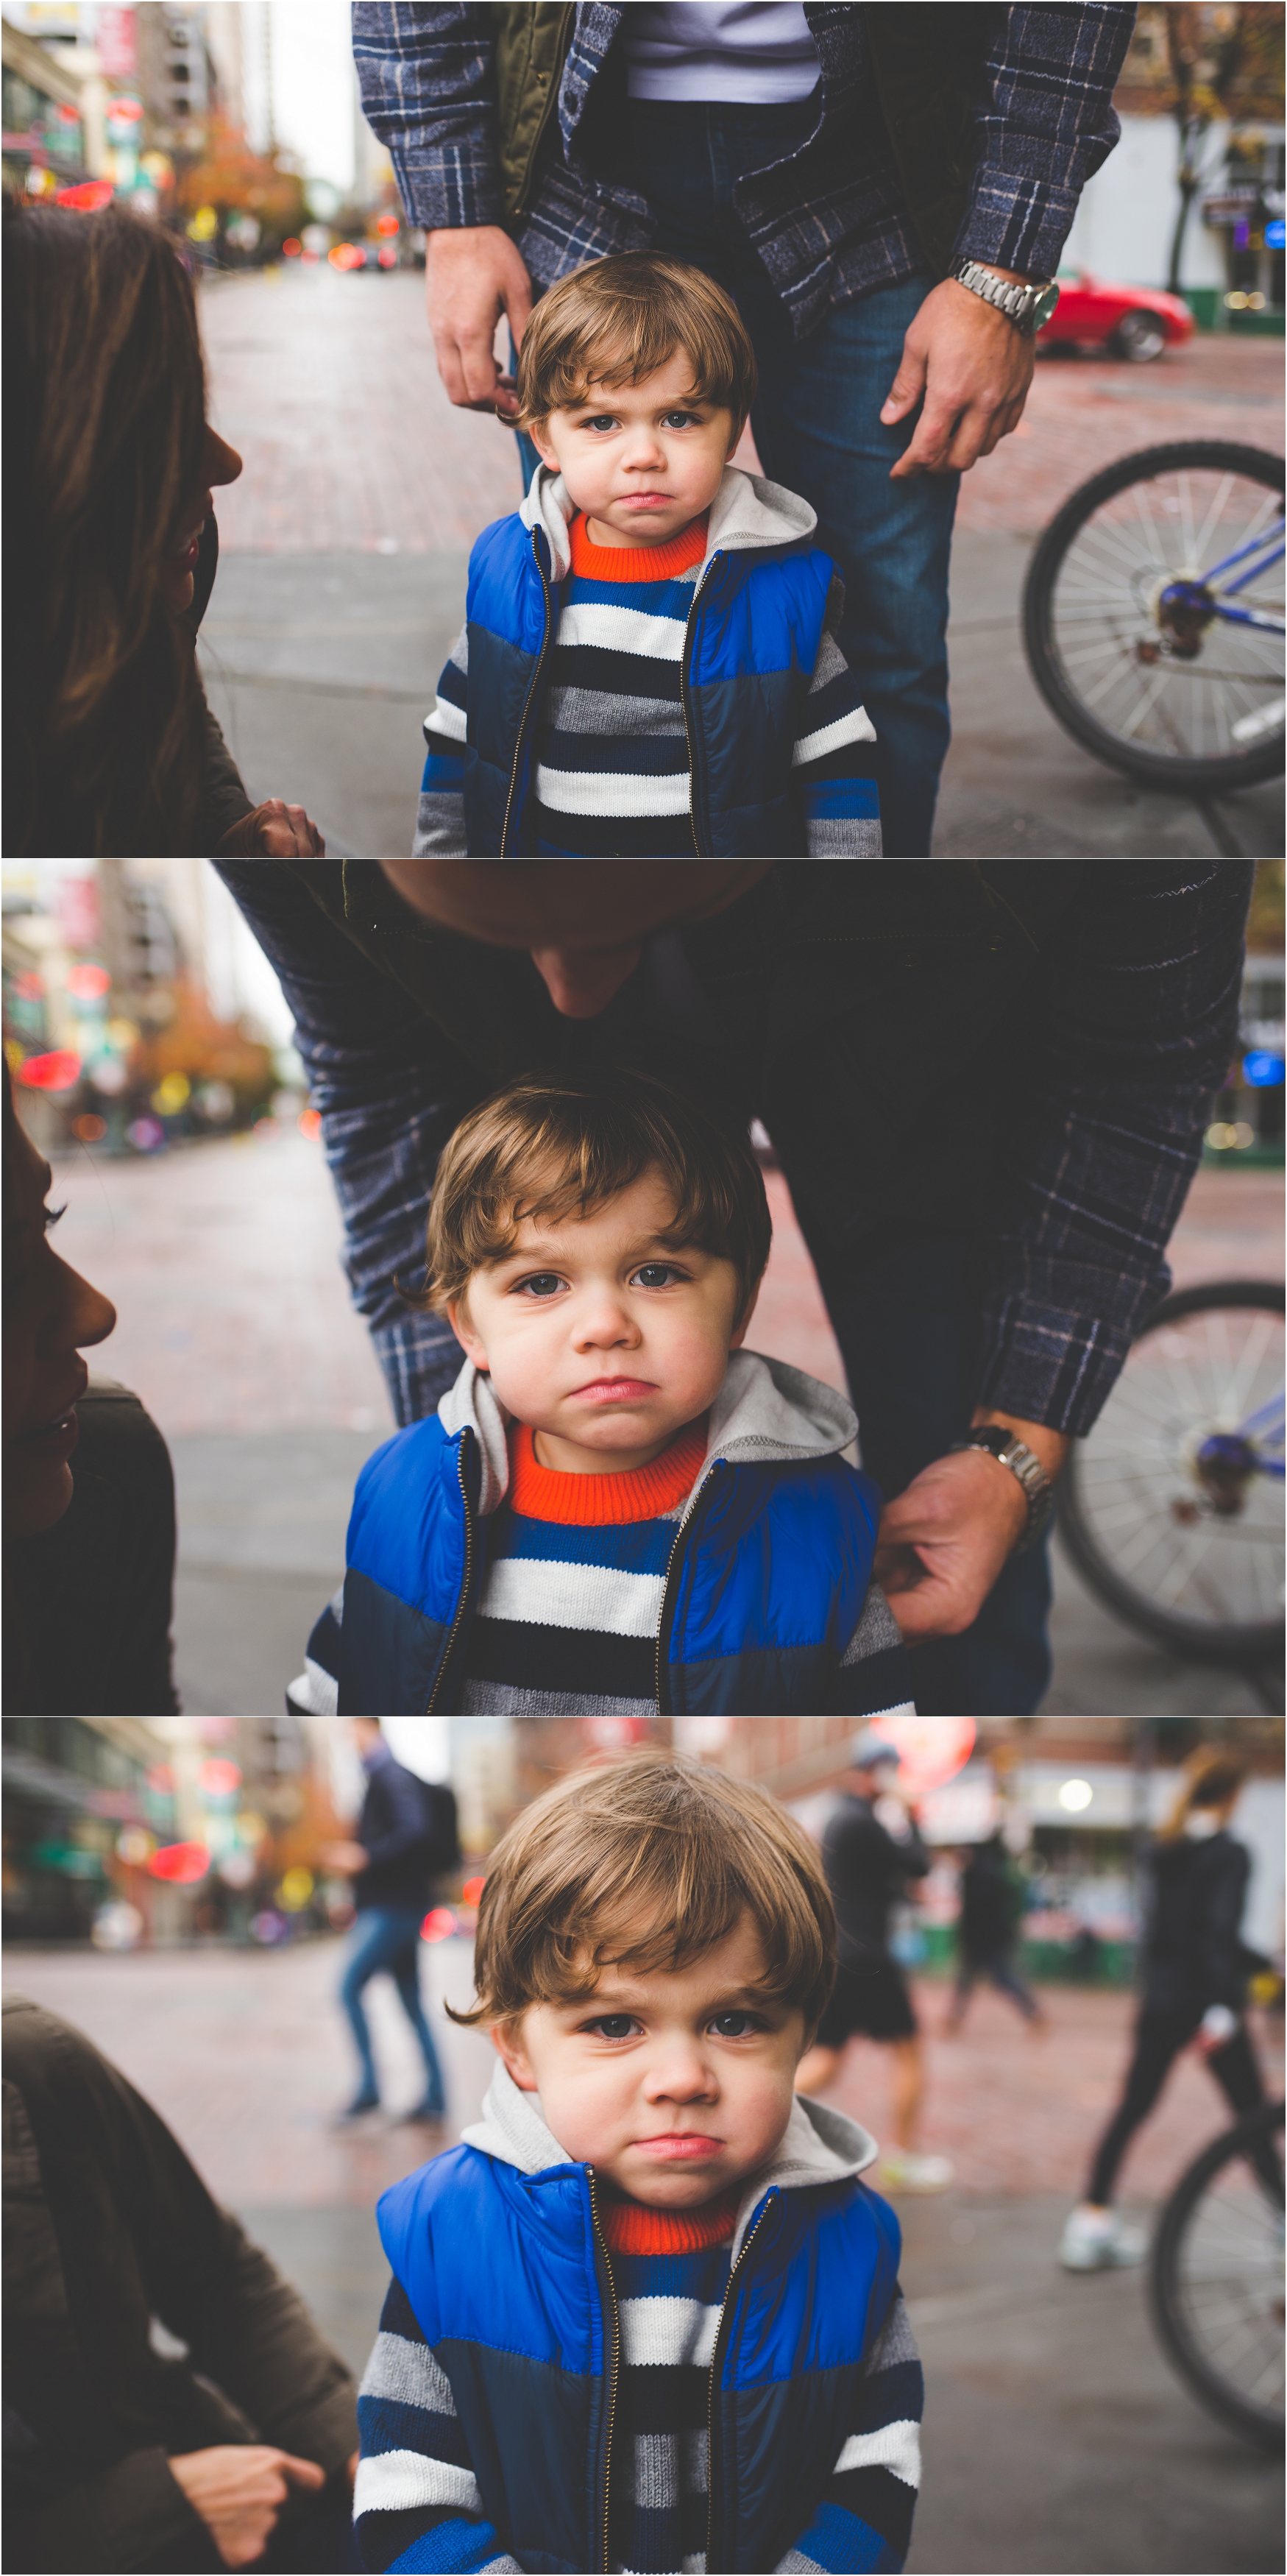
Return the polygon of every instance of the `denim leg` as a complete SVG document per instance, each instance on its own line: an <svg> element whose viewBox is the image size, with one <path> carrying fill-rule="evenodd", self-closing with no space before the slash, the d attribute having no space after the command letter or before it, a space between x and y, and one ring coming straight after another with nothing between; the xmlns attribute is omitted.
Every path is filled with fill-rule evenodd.
<svg viewBox="0 0 1287 2576"><path fill-rule="evenodd" d="M352 1929L348 1956L339 1990L340 2001L349 2021L361 2065L362 2092L376 2098L379 2090L368 2025L361 1999L366 1984L388 1963L391 1920L396 1920L379 1908L359 1912Z"/></svg>
<svg viewBox="0 0 1287 2576"><path fill-rule="evenodd" d="M419 1925L415 1918L408 1917L409 1936L405 1945L389 1964L400 2002L416 2036L425 2066L425 2103L440 2114L445 2108L445 2087L438 2057L428 2021L424 2012L419 1982Z"/></svg>
<svg viewBox="0 0 1287 2576"><path fill-rule="evenodd" d="M322 1139L346 1230L343 1262L354 1303L367 1322L400 1427L431 1414L460 1369L461 1353L446 1320L406 1305L397 1282L417 1288L423 1279L425 1227L437 1158L462 1113L483 1088L412 999L367 961L286 870L258 861L218 863L219 872L272 965L294 1016L296 1041L322 1121Z"/></svg>

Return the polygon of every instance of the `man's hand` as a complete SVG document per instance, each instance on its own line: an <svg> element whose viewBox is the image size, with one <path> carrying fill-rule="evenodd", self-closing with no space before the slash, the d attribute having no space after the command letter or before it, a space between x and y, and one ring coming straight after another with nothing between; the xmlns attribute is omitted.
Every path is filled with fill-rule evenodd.
<svg viewBox="0 0 1287 2576"><path fill-rule="evenodd" d="M1027 1526L1027 1503L1023 1488L1010 1469L984 1451L968 1449L931 1462L883 1511L874 1568L904 1638L911 1644L927 1637L959 1634L970 1627ZM1052 1479L1066 1455L1068 1439L1044 1426L985 1411L978 1420L1003 1423L1033 1450Z"/></svg>
<svg viewBox="0 0 1287 2576"><path fill-rule="evenodd" d="M954 279L945 279L926 296L906 334L902 359L880 417L887 427L904 419L924 395L924 407L909 447L891 470L891 479L969 469L1016 427L1022 413L1035 367L1035 343L996 308ZM1025 286L1031 281L998 269L995 275Z"/></svg>
<svg viewBox="0 0 1287 2576"><path fill-rule="evenodd" d="M324 1868L341 1875L352 1876L365 1869L368 1864L368 1855L365 1848L354 1842L339 1842L323 1846L320 1857Z"/></svg>
<svg viewBox="0 0 1287 2576"><path fill-rule="evenodd" d="M280 2506L287 2500L290 2482L314 2491L325 2485L325 2472L317 2463L293 2457L272 2446L230 2444L168 2459L169 2468L196 2513L206 2523L225 2566L238 2570L260 2558L276 2523Z"/></svg>
<svg viewBox="0 0 1287 2576"><path fill-rule="evenodd" d="M516 348L520 347L532 306L531 280L519 252L508 234L498 225L430 230L426 236L426 310L435 345L440 376L452 404L512 419L517 407L514 380L500 372L494 357L495 328L503 310Z"/></svg>
<svg viewBox="0 0 1287 2576"><path fill-rule="evenodd" d="M279 799L269 799L237 822L217 845L217 856L261 856L325 855L325 841L301 805L290 805Z"/></svg>

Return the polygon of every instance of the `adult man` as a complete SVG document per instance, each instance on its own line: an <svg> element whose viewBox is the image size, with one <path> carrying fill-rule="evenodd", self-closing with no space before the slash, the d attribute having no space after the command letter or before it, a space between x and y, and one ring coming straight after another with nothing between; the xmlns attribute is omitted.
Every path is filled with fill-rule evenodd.
<svg viewBox="0 0 1287 2576"><path fill-rule="evenodd" d="M429 1791L417 1777L395 1761L377 1718L355 1720L353 1731L367 1784L355 1841L327 1846L322 1855L325 1866L352 1878L356 1919L340 1994L353 2033L361 2068L360 2088L342 2118L352 2121L379 2107L380 2094L362 1992L376 1973L389 1972L422 2054L426 2080L424 2097L405 2117L435 2123L444 2118L445 2097L440 2067L421 1999L418 1978L420 1928L429 1899L431 1872L452 1862L437 1853L430 1801L451 1798L451 1842L454 1838L454 1799L449 1791Z"/></svg>
<svg viewBox="0 0 1287 2576"><path fill-rule="evenodd" d="M619 1062L704 1090L730 1118L763 1120L782 1163L845 1360L866 1466L888 1498L879 1575L914 1652L917 1706L930 1712L1031 1713L1050 1674L1043 1629L1050 1591L1039 1532L1069 1436L1089 1430L1119 1371L1135 1326L1166 1285L1164 1255L1234 1043L1249 866L1030 862L830 865L824 862L223 862L222 873L283 980L346 1218L346 1263L404 1423L431 1413L458 1369L458 1347L443 1324L407 1309L397 1282L416 1285L436 1157L465 1110L518 1074Z"/></svg>
<svg viewBox="0 0 1287 2576"><path fill-rule="evenodd" d="M836 1910L839 1940L837 1981L813 2044L797 2070L796 2090L814 2095L836 2079L848 2039L860 2033L889 2048L893 2064L894 2149L882 2158L881 2177L890 2189L920 2193L943 2190L954 2176L950 2159L921 2153L915 2145L925 2084L919 2030L903 1973L890 1948L890 1912L910 1884L928 1874L931 1863L910 1811L898 1797L899 1753L870 1728L855 1741L841 1803L829 1820L823 1836L823 1862Z"/></svg>
<svg viewBox="0 0 1287 2576"><path fill-rule="evenodd" d="M4 2002L5 2398L5 2564L15 2569L156 2571L338 2569L350 2566L349 2503L357 2455L356 2386L344 2363L319 2336L300 2298L210 2194L163 2121L80 2033L27 1998L11 1994Z"/></svg>
<svg viewBox="0 0 1287 2576"><path fill-rule="evenodd" d="M517 7L377 5L358 0L353 35L365 115L390 150L408 220L426 227L428 314L450 400L509 416L514 394L491 354L502 310L518 343L536 290L610 252L655 247L707 269L735 296L755 347L762 390L751 421L764 472L818 510L818 539L845 573L849 601L838 639L878 731L886 853L927 856L939 770L947 747L947 570L958 477L1019 422L1033 367L1033 334L1054 304L1050 287L1082 187L1119 138L1110 96L1133 28L1134 7L846 6Z"/></svg>

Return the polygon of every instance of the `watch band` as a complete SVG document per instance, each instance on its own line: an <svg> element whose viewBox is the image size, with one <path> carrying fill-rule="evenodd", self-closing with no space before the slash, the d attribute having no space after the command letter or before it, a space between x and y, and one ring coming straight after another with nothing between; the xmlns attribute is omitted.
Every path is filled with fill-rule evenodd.
<svg viewBox="0 0 1287 2576"><path fill-rule="evenodd" d="M1049 1523L1053 1508L1053 1487L1036 1455L1013 1433L998 1425L981 1425L974 1428L967 1438L954 1442L949 1454L970 1449L981 1449L993 1456L1014 1474L1024 1491L1028 1514L1027 1529L1012 1553L1024 1553L1040 1541Z"/></svg>
<svg viewBox="0 0 1287 2576"><path fill-rule="evenodd" d="M1053 282L1040 281L1024 286L1002 278L982 264L967 258L955 262L950 272L953 278L999 310L1026 336L1033 336L1051 316L1058 301L1059 289Z"/></svg>

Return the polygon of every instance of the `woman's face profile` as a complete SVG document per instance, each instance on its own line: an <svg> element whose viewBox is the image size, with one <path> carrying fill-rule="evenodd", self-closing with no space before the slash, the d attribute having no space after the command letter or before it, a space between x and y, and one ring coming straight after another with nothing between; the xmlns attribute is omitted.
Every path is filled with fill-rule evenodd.
<svg viewBox="0 0 1287 2576"><path fill-rule="evenodd" d="M68 1508L74 1491L70 1463L78 1435L74 1408L89 1380L80 1349L103 1341L116 1327L115 1307L55 1253L48 1232L57 1215L44 1205L52 1180L48 1164L39 1156L11 1109L5 1111L4 1304L3 1351L4 1531L8 1537L31 1535L51 1527Z"/></svg>
<svg viewBox="0 0 1287 2576"><path fill-rule="evenodd" d="M239 477L244 467L241 456L207 424L202 462L202 486L192 497L190 510L185 510L183 527L176 549L163 566L162 585L168 606L180 613L193 605L195 572L203 527L213 508L213 487L230 484Z"/></svg>

